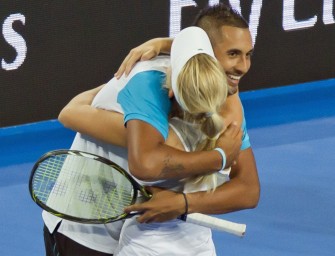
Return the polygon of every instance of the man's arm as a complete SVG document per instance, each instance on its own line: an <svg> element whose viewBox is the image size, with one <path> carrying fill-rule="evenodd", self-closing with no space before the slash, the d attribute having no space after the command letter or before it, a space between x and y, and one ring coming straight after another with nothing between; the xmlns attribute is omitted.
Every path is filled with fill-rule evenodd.
<svg viewBox="0 0 335 256"><path fill-rule="evenodd" d="M139 120L131 120L127 122L127 137L128 157L129 171L137 178L146 181L152 181L164 179L176 178L180 179L196 175L202 175L215 172L221 169L222 165L222 157L216 150L207 151L189 152L181 151L166 145L163 136L154 127L147 123ZM221 135L217 141L216 145L224 150L227 157L226 167L229 167L236 158L241 144L242 130L234 123Z"/></svg>
<svg viewBox="0 0 335 256"><path fill-rule="evenodd" d="M237 160L237 164L232 167L231 174L231 180L221 185L213 192L209 192L205 191L201 192L187 193L188 205L188 213L192 213L196 212L206 214L220 214L257 207L260 195L260 185L255 160L252 149L248 149L241 151ZM148 188L153 194L152 200L143 203L130 206L126 208L126 212L137 211L144 213L138 217L138 221L142 223L147 222L163 222L176 218L185 212L185 204L183 196L179 193L158 188Z"/></svg>
<svg viewBox="0 0 335 256"><path fill-rule="evenodd" d="M257 206L260 194L260 186L256 164L252 149L248 148L240 152L236 165L232 166L230 181L221 185L213 194L208 193L207 197L203 192L192 193L188 195L189 203L189 213L198 212L209 214L219 214L231 212L244 209L253 208ZM199 204L199 202L203 202L203 204Z"/></svg>

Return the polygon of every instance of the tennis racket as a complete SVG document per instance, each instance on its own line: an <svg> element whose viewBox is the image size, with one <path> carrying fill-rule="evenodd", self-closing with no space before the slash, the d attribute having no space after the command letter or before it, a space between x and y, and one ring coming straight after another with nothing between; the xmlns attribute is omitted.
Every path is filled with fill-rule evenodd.
<svg viewBox="0 0 335 256"><path fill-rule="evenodd" d="M124 213L124 208L136 202L147 200L151 198L151 194L149 193L123 169L113 162L103 157L85 152L73 150L55 150L47 153L40 158L34 165L30 176L29 185L30 194L35 203L45 210L61 218L77 222L84 223L99 224L112 222L127 218L140 213ZM207 215L196 213L181 216L180 219L185 221L207 227L215 230L227 232L242 237L245 233L246 229L246 225L232 222Z"/></svg>

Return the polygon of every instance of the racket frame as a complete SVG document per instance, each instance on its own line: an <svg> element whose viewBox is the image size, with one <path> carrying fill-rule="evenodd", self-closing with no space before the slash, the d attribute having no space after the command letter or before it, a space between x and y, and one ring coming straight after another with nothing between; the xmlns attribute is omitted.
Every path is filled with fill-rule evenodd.
<svg viewBox="0 0 335 256"><path fill-rule="evenodd" d="M82 218L76 217L59 212L49 207L38 198L35 193L33 187L34 180L35 174L39 167L43 162L49 158L54 157L60 155L74 155L92 159L98 161L107 165L111 167L120 173L128 179L131 183L133 187L133 192L132 199L130 205L135 203L139 193L138 194L139 190L147 199L152 196L141 186L122 168L118 165L112 161L98 155L77 150L72 150L60 149L56 150L50 151L41 156L34 165L31 172L29 180L29 191L32 199L39 207L56 216L65 219L85 224L103 224L117 221L123 219L131 217L137 213L124 213L120 215L110 218L104 218L92 219Z"/></svg>

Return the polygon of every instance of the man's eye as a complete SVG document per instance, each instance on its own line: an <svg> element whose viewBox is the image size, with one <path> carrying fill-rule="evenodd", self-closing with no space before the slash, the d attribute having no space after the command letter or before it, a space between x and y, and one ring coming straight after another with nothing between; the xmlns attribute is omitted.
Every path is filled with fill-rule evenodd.
<svg viewBox="0 0 335 256"><path fill-rule="evenodd" d="M247 57L251 58L253 56L253 52L251 52L247 54Z"/></svg>

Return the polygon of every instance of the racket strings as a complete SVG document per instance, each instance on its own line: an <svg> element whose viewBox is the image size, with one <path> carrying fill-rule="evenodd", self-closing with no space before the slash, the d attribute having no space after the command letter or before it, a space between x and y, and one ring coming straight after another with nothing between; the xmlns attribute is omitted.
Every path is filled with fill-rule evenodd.
<svg viewBox="0 0 335 256"><path fill-rule="evenodd" d="M111 191L110 189L108 193L105 193L106 191L100 196L98 201L96 201L96 210L97 210L94 217L97 218L106 219L112 217L120 216L123 212L124 208L130 204L131 204L133 197L132 197L130 192L129 191L129 187L126 187L121 184L116 185Z"/></svg>
<svg viewBox="0 0 335 256"><path fill-rule="evenodd" d="M53 171L57 169L61 168L62 163L63 162L58 160L60 159L49 158L48 161L42 162L39 166L34 176L33 185L32 185L35 192L35 196L37 197L44 203L46 202L51 191L55 185L58 176L59 175ZM62 192L64 188L64 184L63 186L59 184L58 186L57 184L57 190ZM62 157L65 158L65 156Z"/></svg>
<svg viewBox="0 0 335 256"><path fill-rule="evenodd" d="M77 217L85 219L106 219L115 218L123 214L124 208L132 203L134 193L132 184L123 174L116 170L111 166L90 158L81 157L77 155L65 155L64 154L50 157L46 159L40 164L35 173L34 178L33 185L35 196L50 208L54 209L63 214Z"/></svg>

